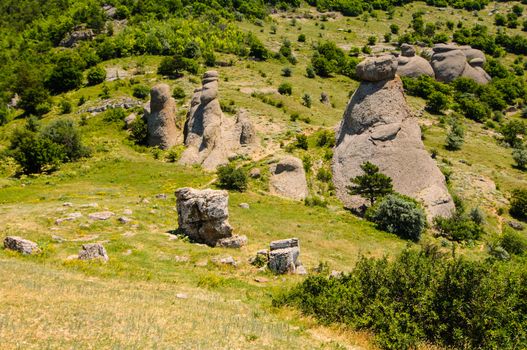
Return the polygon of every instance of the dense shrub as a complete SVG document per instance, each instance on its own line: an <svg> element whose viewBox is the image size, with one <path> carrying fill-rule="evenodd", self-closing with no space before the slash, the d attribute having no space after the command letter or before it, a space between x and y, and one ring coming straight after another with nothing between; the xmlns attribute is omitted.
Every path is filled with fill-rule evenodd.
<svg viewBox="0 0 527 350"><path fill-rule="evenodd" d="M393 233L402 238L411 240L418 241L422 233L426 226L426 216L423 209L413 200L407 197L395 194L389 194L373 206L369 208L366 214L367 219L375 223L378 229L388 232Z"/></svg>
<svg viewBox="0 0 527 350"><path fill-rule="evenodd" d="M143 146L147 145L147 141L148 135L147 125L144 119L144 118L139 117L134 120L130 126L130 139L135 143L139 145L143 145Z"/></svg>
<svg viewBox="0 0 527 350"><path fill-rule="evenodd" d="M510 203L510 209L509 211L512 216L518 219L523 221L527 221L527 189L517 189L513 191L512 196Z"/></svg>
<svg viewBox="0 0 527 350"><path fill-rule="evenodd" d="M218 186L221 188L239 191L242 192L247 189L247 182L248 180L246 172L241 168L237 168L234 163L229 163L229 164L218 167L217 171L218 181Z"/></svg>
<svg viewBox="0 0 527 350"><path fill-rule="evenodd" d="M150 89L148 86L142 85L135 85L133 88L133 96L140 99L144 99L148 97L150 94Z"/></svg>
<svg viewBox="0 0 527 350"><path fill-rule="evenodd" d="M513 158L516 163L517 168L522 170L526 170L527 168L527 150L523 147L518 147L520 148L515 148L512 153Z"/></svg>
<svg viewBox="0 0 527 350"><path fill-rule="evenodd" d="M308 140L306 135L304 134L297 134L296 137L296 141L295 146L298 148L306 150L308 149Z"/></svg>
<svg viewBox="0 0 527 350"><path fill-rule="evenodd" d="M501 247L503 247L509 254L520 255L524 254L527 250L527 234L517 232L507 227L501 238L500 243Z"/></svg>
<svg viewBox="0 0 527 350"><path fill-rule="evenodd" d="M512 147L521 147L522 141L519 136L527 134L527 125L524 121L516 120L511 120L505 124L501 127L500 131L503 137L503 141Z"/></svg>
<svg viewBox="0 0 527 350"><path fill-rule="evenodd" d="M335 143L335 135L334 131L328 130L322 130L317 133L316 138L316 145L319 147L327 147L331 148L334 147Z"/></svg>
<svg viewBox="0 0 527 350"><path fill-rule="evenodd" d="M431 93L428 97L428 99L426 107L430 112L438 114L443 112L447 107L449 102L448 96L441 92L436 91Z"/></svg>
<svg viewBox="0 0 527 350"><path fill-rule="evenodd" d="M404 350L415 349L427 341L446 348L474 350L479 349L505 349L509 350L527 347L527 331L524 326L527 322L527 299L523 297L527 292L527 272L524 265L511 262L488 261L473 261L459 257L449 258L441 255L435 247L429 247L423 251L405 250L395 260L361 257L353 271L338 278L316 275L310 276L287 293L274 298L274 306L291 305L299 307L303 313L316 317L323 323L342 323L354 328L370 330L375 334L378 345L383 349Z"/></svg>
<svg viewBox="0 0 527 350"><path fill-rule="evenodd" d="M434 225L440 236L451 240L460 242L461 241L476 240L480 238L483 233L483 229L481 225L473 221L471 217L463 213L458 212L449 218L439 217L434 218Z"/></svg>
<svg viewBox="0 0 527 350"><path fill-rule="evenodd" d="M286 82L283 82L278 88L278 92L283 95L291 95L292 93L292 89L293 89L291 84Z"/></svg>
<svg viewBox="0 0 527 350"><path fill-rule="evenodd" d="M450 124L450 129L447 135L445 142L445 149L453 151L460 150L464 142L464 128L461 122L458 118L453 118Z"/></svg>
<svg viewBox="0 0 527 350"><path fill-rule="evenodd" d="M69 119L61 119L53 122L41 131L41 137L51 140L54 143L63 147L65 156L62 160L64 162L79 160L80 158L89 156L89 150L83 145L80 132L73 121Z"/></svg>
<svg viewBox="0 0 527 350"><path fill-rule="evenodd" d="M106 70L103 68L99 66L95 66L88 70L87 77L87 78L88 85L96 85L104 82L106 78Z"/></svg>

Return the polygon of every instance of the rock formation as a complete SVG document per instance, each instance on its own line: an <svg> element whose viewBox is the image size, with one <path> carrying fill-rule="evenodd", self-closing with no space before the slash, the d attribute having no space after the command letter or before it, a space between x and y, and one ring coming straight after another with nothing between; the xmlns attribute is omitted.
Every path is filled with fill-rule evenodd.
<svg viewBox="0 0 527 350"><path fill-rule="evenodd" d="M85 244L83 245L81 250L78 255L78 259L83 260L90 260L99 259L105 261L105 262L109 260L106 250L102 244L98 243L91 243L89 244Z"/></svg>
<svg viewBox="0 0 527 350"><path fill-rule="evenodd" d="M306 198L308 194L308 190L305 172L304 170L302 161L299 159L291 156L287 156L279 161L277 164L271 165L270 169L271 173L270 182L270 192L273 194L297 200L302 200Z"/></svg>
<svg viewBox="0 0 527 350"><path fill-rule="evenodd" d="M233 230L228 221L228 192L208 189L204 190L199 190L188 188L181 188L176 191L179 230L180 230L193 241L206 244L210 246L238 247L246 243L247 238L242 236L237 238L232 233Z"/></svg>
<svg viewBox="0 0 527 350"><path fill-rule="evenodd" d="M492 79L482 68L485 61L485 55L479 50L473 49L469 46L461 46L441 44L434 45L431 64L434 70L437 81L448 83L459 77L466 77L471 79L480 84L486 84Z"/></svg>
<svg viewBox="0 0 527 350"><path fill-rule="evenodd" d="M413 197L423 202L430 218L440 215L448 216L455 207L446 187L445 178L427 152L421 140L421 131L416 119L412 117L404 95L400 78L368 71L367 76L384 77L376 81L363 81L350 100L336 134L336 144L332 161L333 179L339 197L349 208L358 208L364 205L364 200L357 196L350 196L346 188L350 183L350 179L363 173L359 165L369 161L379 166L381 171L392 178L395 191ZM362 70L376 69L380 65L386 65L386 57L371 58L360 64Z"/></svg>
<svg viewBox="0 0 527 350"><path fill-rule="evenodd" d="M29 240L16 236L7 236L4 240L4 247L7 249L19 252L23 254L28 255L39 252L40 251L37 244Z"/></svg>
<svg viewBox="0 0 527 350"><path fill-rule="evenodd" d="M158 84L151 89L151 99L149 104L149 108L145 108L144 115L147 126L147 142L149 146L157 146L162 149L168 149L178 144L182 143L182 137L181 128L177 126L176 111L176 105L175 101L171 96L170 87L166 84Z"/></svg>
<svg viewBox="0 0 527 350"><path fill-rule="evenodd" d="M426 75L434 77L434 71L432 67L428 61L424 58L416 55L414 47L408 44L401 44L401 55L397 59L398 63L397 74L401 76L416 78L422 75Z"/></svg>
<svg viewBox="0 0 527 350"><path fill-rule="evenodd" d="M298 238L291 238L282 240L274 241L270 243L270 249L268 259L268 266L271 271L276 274L293 273L304 274L305 270L302 265L299 259L300 250Z"/></svg>
<svg viewBox="0 0 527 350"><path fill-rule="evenodd" d="M179 163L186 164L200 164L205 170L214 170L217 166L227 163L229 158L238 153L249 150L256 142L256 133L246 110L240 110L235 121L225 117L221 109L218 97L218 84L219 74L215 71L209 71L204 74L202 81L202 88L196 89L191 101L190 108L184 128L184 142L187 148L183 153Z"/></svg>

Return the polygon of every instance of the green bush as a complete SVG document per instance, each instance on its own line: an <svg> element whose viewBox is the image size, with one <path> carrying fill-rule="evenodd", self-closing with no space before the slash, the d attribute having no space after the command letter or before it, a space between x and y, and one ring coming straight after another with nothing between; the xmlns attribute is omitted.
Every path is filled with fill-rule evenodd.
<svg viewBox="0 0 527 350"><path fill-rule="evenodd" d="M134 120L130 126L130 139L136 144L145 146L147 145L147 141L148 135L147 125L144 119L144 118L139 117Z"/></svg>
<svg viewBox="0 0 527 350"><path fill-rule="evenodd" d="M304 314L316 317L323 324L340 323L356 329L373 331L377 343L382 349L407 350L420 348L425 343L433 343L441 348L474 350L481 349L498 349L511 350L527 347L527 337L525 327L527 320L526 310L527 272L523 264L488 260L484 261L474 261L460 257L450 258L441 255L436 247L429 247L420 251L407 249L394 259L361 257L352 272L337 278L313 274L289 291L274 298L273 302L275 306L289 305L298 307Z"/></svg>
<svg viewBox="0 0 527 350"><path fill-rule="evenodd" d="M316 178L320 181L329 183L332 179L332 172L329 170L325 168L320 168L317 173Z"/></svg>
<svg viewBox="0 0 527 350"><path fill-rule="evenodd" d="M286 67L282 69L282 76L287 77L291 77L292 75L292 69L288 67Z"/></svg>
<svg viewBox="0 0 527 350"><path fill-rule="evenodd" d="M237 168L234 163L229 163L229 164L218 167L217 171L218 181L218 186L221 188L243 192L247 189L247 182L248 180L246 172L241 168Z"/></svg>
<svg viewBox="0 0 527 350"><path fill-rule="evenodd" d="M457 213L448 218L440 217L436 217L434 220L434 225L440 236L453 241L462 242L460 241L476 240L480 238L483 233L483 229L482 226L473 221L470 217L462 213Z"/></svg>
<svg viewBox="0 0 527 350"><path fill-rule="evenodd" d="M431 93L428 97L428 99L426 107L430 112L438 114L443 112L448 106L449 102L449 100L448 96L441 92L437 91Z"/></svg>
<svg viewBox="0 0 527 350"><path fill-rule="evenodd" d="M65 157L61 160L64 162L74 161L84 157L89 156L90 152L83 144L80 132L73 121L69 119L61 119L53 122L41 131L41 137L48 139L54 143L59 145L64 148Z"/></svg>
<svg viewBox="0 0 527 350"><path fill-rule="evenodd" d="M326 208L328 204L327 203L324 199L324 198L317 196L309 196L304 199L304 203L306 206L313 207L317 206L319 207Z"/></svg>
<svg viewBox="0 0 527 350"><path fill-rule="evenodd" d="M298 148L306 150L308 149L308 140L306 135L304 134L297 134L296 137L296 142L295 146Z"/></svg>
<svg viewBox="0 0 527 350"><path fill-rule="evenodd" d="M180 100L185 98L186 96L186 94L183 88L179 86L176 86L173 91L172 96L175 99Z"/></svg>
<svg viewBox="0 0 527 350"><path fill-rule="evenodd" d="M520 148L515 148L512 153L513 158L516 163L517 168L521 170L526 170L527 168L527 150L523 147L518 147Z"/></svg>
<svg viewBox="0 0 527 350"><path fill-rule="evenodd" d="M390 194L385 197L367 210L366 217L368 220L375 223L378 229L388 232L393 233L402 238L417 241L419 240L422 233L426 227L426 216L423 209L413 200L407 197L395 194Z"/></svg>
<svg viewBox="0 0 527 350"><path fill-rule="evenodd" d="M104 82L106 78L106 70L100 66L95 66L88 70L87 77L88 86L89 85L96 85Z"/></svg>
<svg viewBox="0 0 527 350"><path fill-rule="evenodd" d="M283 95L291 95L292 93L292 86L290 83L284 82L278 88L278 92Z"/></svg>
<svg viewBox="0 0 527 350"><path fill-rule="evenodd" d="M61 114L68 114L72 112L72 108L73 108L71 103L69 100L63 99L60 104L60 110Z"/></svg>
<svg viewBox="0 0 527 350"><path fill-rule="evenodd" d="M500 241L500 245L510 254L519 255L523 255L527 250L527 236L524 234L515 231L509 228L503 233Z"/></svg>
<svg viewBox="0 0 527 350"><path fill-rule="evenodd" d="M114 123L124 123L124 119L126 115L124 109L122 108L109 108L104 112L103 119L105 122Z"/></svg>
<svg viewBox="0 0 527 350"><path fill-rule="evenodd" d="M144 99L150 95L150 89L148 86L142 85L135 85L133 88L133 96L140 99Z"/></svg>
<svg viewBox="0 0 527 350"><path fill-rule="evenodd" d="M503 136L503 141L512 147L521 147L522 141L518 136L527 134L527 125L524 121L516 120L511 120L501 127L500 131Z"/></svg>
<svg viewBox="0 0 527 350"><path fill-rule="evenodd" d="M527 223L527 189L517 189L512 192L512 196L510 202L510 207L509 211L511 215L519 220L526 221Z"/></svg>
<svg viewBox="0 0 527 350"><path fill-rule="evenodd" d="M312 99L310 95L306 93L302 96L302 103L305 107L310 108L311 108L312 104Z"/></svg>
<svg viewBox="0 0 527 350"><path fill-rule="evenodd" d="M461 122L458 118L453 118L450 124L450 130L446 137L445 144L445 149L453 151L460 150L464 142L464 128Z"/></svg>
<svg viewBox="0 0 527 350"><path fill-rule="evenodd" d="M321 130L321 131L317 133L316 140L316 145L319 147L327 147L331 148L334 147L335 143L335 135L334 131L328 130Z"/></svg>

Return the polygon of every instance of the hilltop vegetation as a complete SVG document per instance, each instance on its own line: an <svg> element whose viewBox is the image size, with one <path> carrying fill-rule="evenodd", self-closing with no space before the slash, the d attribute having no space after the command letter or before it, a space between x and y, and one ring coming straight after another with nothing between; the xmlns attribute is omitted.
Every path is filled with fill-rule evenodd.
<svg viewBox="0 0 527 350"><path fill-rule="evenodd" d="M0 3L0 219L0 237L15 235L36 241L42 253L25 257L0 248L1 294L6 296L0 308L0 338L6 348L97 347L223 348L390 349L451 347L458 348L512 349L525 346L525 284L527 196L527 60L527 4L523 1L432 0L428 1L375 0L243 1L11 0ZM445 176L456 205L455 216L426 224L422 207L415 200L385 191L363 219L347 211L336 197L331 172L335 130L357 85L355 67L369 54L397 52L401 43L411 43L423 57L433 44L454 42L480 49L487 55L484 68L493 79L485 86L462 77L448 84L426 77L402 79L409 106L418 118L425 147ZM228 120L245 108L253 121L262 151L253 157L238 157L215 173L177 164L184 146L163 150L144 146L146 126L140 117L126 130L124 117L141 115L151 87L160 81L168 84L176 101L178 118L184 119L203 72L210 69L219 71L219 100ZM171 233L177 228L174 190L184 187L229 189L230 222L237 233L249 236L249 245L239 250L203 247ZM274 239L299 237L302 262L312 276L277 276L253 266L247 261ZM284 153L302 159L310 195L302 203L269 195L270 166ZM83 243L103 241L110 257L108 264L70 260ZM131 223L121 224L116 220L93 222L86 217L93 211L131 212ZM239 264L234 268L219 262L229 255ZM262 172L256 179L247 175L256 167ZM55 222L81 213L76 219Z"/></svg>

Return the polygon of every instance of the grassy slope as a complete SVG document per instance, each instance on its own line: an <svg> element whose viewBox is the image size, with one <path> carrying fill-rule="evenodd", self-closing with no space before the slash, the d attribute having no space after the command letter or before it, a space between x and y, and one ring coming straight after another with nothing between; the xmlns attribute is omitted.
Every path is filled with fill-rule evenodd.
<svg viewBox="0 0 527 350"><path fill-rule="evenodd" d="M82 128L86 140L96 152L93 158L65 166L54 175L18 179L0 178L0 200L1 236L16 234L36 241L45 249L41 256L24 258L0 249L0 282L3 300L0 306L0 339L7 339L6 348L72 347L81 343L100 348L119 347L204 348L339 348L346 345L372 349L368 335L321 327L287 310L271 309L269 294L301 279L295 275L276 278L249 265L247 259L274 239L296 236L301 239L303 263L312 269L321 261L327 261L332 269L349 270L360 253L377 256L399 252L407 243L379 231L334 205L328 208L308 208L302 204L267 196L261 191L266 185L253 180L248 193L232 193L230 202L231 222L237 233L246 234L250 240L247 247L237 251L207 248L172 239L168 234L177 224L173 191L180 186L207 187L214 175L154 159L149 152L140 153L123 142L127 135L116 125L109 125L95 115ZM276 35L269 34L271 23L265 23L263 28L244 22L241 27L255 32L269 46L277 49L284 36L292 41L299 61L291 78L280 77L281 68L291 64L283 62L248 62L222 55L221 60L235 59L235 66L219 68L222 78L220 93L223 101L234 101L236 106L249 109L258 126L263 146L291 141L294 133L333 127L341 118L349 92L356 88L357 83L345 77L307 79L304 74L311 52L311 43L318 40L319 34L342 45L362 46L373 32L382 37L391 22L379 13L379 20L370 19L365 25L360 19L337 18L324 23L326 29L320 30L313 20L297 20L297 27L291 27L289 18L275 17ZM481 126L469 123L467 141L462 151L452 153L442 149L445 132L435 117L425 113L422 123L428 125L425 142L427 149L439 149L438 162L449 161L454 172L452 188L472 204L482 203L486 209L507 205L503 195L512 188L527 185L527 176L512 168L510 151L501 147ZM111 259L107 265L70 262L67 256L76 254L84 241L104 241ZM273 96L284 103L283 110L273 107L239 89L276 87L283 81L290 81L294 87L293 97ZM134 79L150 86L161 79L154 74L159 57L116 59L104 64L130 69L139 67L147 73ZM119 214L126 208L133 210L133 223L123 226L116 221L92 223L87 218L88 213L107 209ZM451 12L428 8L414 3L405 10L397 10L394 21L404 29L416 7L427 9L426 18L451 18ZM75 102L82 96L88 97L87 106L97 104L101 86L68 93L66 97ZM110 83L112 97L125 96L132 91L128 79ZM499 190L480 189L466 180L472 174L494 181ZM182 86L189 96L200 81L194 76L168 82ZM219 266L211 260L231 254L240 263L238 269ZM55 225L54 220L77 210L85 216L76 221ZM7 145L8 132L23 122L19 120L1 128L0 147ZM309 117L312 123L291 122L288 117L293 111ZM301 95L309 93L315 101L311 110L301 105ZM476 20L471 13L455 10L454 17L468 22ZM317 101L322 91L329 92L333 106L326 106ZM481 256L482 244L464 251L470 255ZM502 220L491 216L488 228L498 229ZM308 43L302 44L295 42L299 32L307 34ZM424 101L409 98L412 108L421 109ZM99 208L81 208L82 204L98 202ZM68 239L62 243L53 242L52 234ZM267 283L254 282L255 275L269 279ZM250 203L251 210L238 208L240 202ZM188 293L188 299L176 299L176 293ZM168 194L168 200L155 199L158 193ZM73 202L74 208L62 207L63 202ZM57 118L57 110L42 122ZM490 21L485 11L481 13L484 22ZM188 262L178 262L178 257L188 257ZM320 149L309 154L320 158ZM72 114L73 118L80 122L80 114ZM5 174L9 174L9 166L3 164ZM352 34L340 30L352 27ZM295 151L300 157L308 152Z"/></svg>

